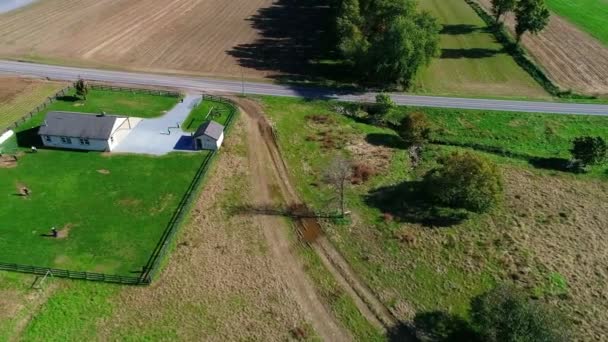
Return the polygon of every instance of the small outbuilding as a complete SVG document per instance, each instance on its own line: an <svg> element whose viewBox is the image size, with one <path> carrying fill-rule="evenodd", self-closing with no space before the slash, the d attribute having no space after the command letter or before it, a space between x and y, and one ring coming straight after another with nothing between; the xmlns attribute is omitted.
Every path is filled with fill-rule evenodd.
<svg viewBox="0 0 608 342"><path fill-rule="evenodd" d="M201 125L193 135L194 147L197 150L217 150L221 147L224 137L224 126L214 121L207 121Z"/></svg>
<svg viewBox="0 0 608 342"><path fill-rule="evenodd" d="M88 113L67 112L53 111L47 114L43 123L38 132L44 145L48 147L72 149L98 151L110 151L120 143L130 132L132 128L131 123L128 117L101 114L95 115Z"/></svg>

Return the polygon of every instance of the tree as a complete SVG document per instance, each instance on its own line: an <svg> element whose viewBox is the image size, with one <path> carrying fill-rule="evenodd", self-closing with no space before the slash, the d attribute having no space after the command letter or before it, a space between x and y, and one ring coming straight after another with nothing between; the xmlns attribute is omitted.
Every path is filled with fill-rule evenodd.
<svg viewBox="0 0 608 342"><path fill-rule="evenodd" d="M462 208L476 212L484 212L488 210L499 202L503 192L503 185L502 176L497 166L485 158L468 152L464 153L453 153L439 160L440 166L428 172L424 177L424 185L430 197L441 204L457 208Z"/></svg>
<svg viewBox="0 0 608 342"><path fill-rule="evenodd" d="M336 30L338 38L338 49L344 59L352 64L360 77L373 81L400 85L408 87L420 68L429 63L432 58L439 54L439 35L440 27L435 18L425 12L418 12L414 0L339 0L336 21Z"/></svg>
<svg viewBox="0 0 608 342"><path fill-rule="evenodd" d="M324 181L332 187L337 192L337 196L339 200L340 210L342 216L345 216L345 195L346 187L352 175L352 163L347 159L342 156L337 156L333 158L325 172Z"/></svg>
<svg viewBox="0 0 608 342"><path fill-rule="evenodd" d="M86 100L86 97L88 93L88 86L83 79L79 79L75 82L74 87L75 87L77 96L78 96Z"/></svg>
<svg viewBox="0 0 608 342"><path fill-rule="evenodd" d="M569 341L569 326L566 320L558 313L551 308L529 300L522 292L510 286L500 286L475 298L471 304L471 318L473 327L481 336L484 341L494 342L534 342L539 341L548 342Z"/></svg>
<svg viewBox="0 0 608 342"><path fill-rule="evenodd" d="M390 96L389 94L385 93L380 93L376 95L375 99L376 103L375 108L376 112L381 115L385 115L387 114L392 110L396 108L396 104Z"/></svg>
<svg viewBox="0 0 608 342"><path fill-rule="evenodd" d="M523 34L527 32L537 34L545 28L549 21L550 13L543 0L519 0L518 4L515 10L516 18L516 32L517 42L519 43Z"/></svg>
<svg viewBox="0 0 608 342"><path fill-rule="evenodd" d="M429 139L432 131L431 129L431 125L425 113L421 112L412 112L402 119L399 126L398 131L399 136L410 146L422 147Z"/></svg>
<svg viewBox="0 0 608 342"><path fill-rule="evenodd" d="M582 164L582 167L598 164L604 162L608 156L608 146L606 142L603 138L599 137L584 136L575 138L572 143L574 145L570 151L574 160Z"/></svg>
<svg viewBox="0 0 608 342"><path fill-rule="evenodd" d="M515 10L517 4L517 0L491 0L492 8L492 12L495 18L496 23L498 23L502 15L514 10Z"/></svg>

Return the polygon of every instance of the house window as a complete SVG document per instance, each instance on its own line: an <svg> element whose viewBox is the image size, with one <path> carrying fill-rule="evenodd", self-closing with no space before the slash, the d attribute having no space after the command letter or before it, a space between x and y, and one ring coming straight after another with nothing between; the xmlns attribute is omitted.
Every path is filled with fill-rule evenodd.
<svg viewBox="0 0 608 342"><path fill-rule="evenodd" d="M79 141L80 139L80 144L83 145L90 145L90 142L88 138L80 138Z"/></svg>
<svg viewBox="0 0 608 342"><path fill-rule="evenodd" d="M45 135L45 139L47 142L51 142L51 137L47 135L46 137Z"/></svg>
<svg viewBox="0 0 608 342"><path fill-rule="evenodd" d="M115 142L114 141L114 137L113 136L111 137L110 138L111 143Z"/></svg>
<svg viewBox="0 0 608 342"><path fill-rule="evenodd" d="M72 144L71 138L69 137L61 137L61 142L65 144Z"/></svg>

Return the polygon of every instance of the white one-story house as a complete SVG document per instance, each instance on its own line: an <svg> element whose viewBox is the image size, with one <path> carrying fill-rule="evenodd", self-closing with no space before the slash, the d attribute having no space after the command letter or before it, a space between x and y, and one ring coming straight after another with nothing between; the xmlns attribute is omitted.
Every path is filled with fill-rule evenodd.
<svg viewBox="0 0 608 342"><path fill-rule="evenodd" d="M214 121L207 121L200 126L194 134L193 138L196 150L217 150L221 147L224 137L224 128L225 127Z"/></svg>
<svg viewBox="0 0 608 342"><path fill-rule="evenodd" d="M44 122L38 132L44 145L49 147L97 151L110 151L120 143L130 132L132 128L131 123L128 117L100 114L102 115L96 115L84 113L53 111L47 114Z"/></svg>

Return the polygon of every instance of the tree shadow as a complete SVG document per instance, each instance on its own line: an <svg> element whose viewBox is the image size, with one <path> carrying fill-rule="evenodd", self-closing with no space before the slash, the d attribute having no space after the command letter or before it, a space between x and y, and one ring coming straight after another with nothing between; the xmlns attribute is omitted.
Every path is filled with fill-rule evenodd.
<svg viewBox="0 0 608 342"><path fill-rule="evenodd" d="M484 30L478 26L469 24L454 24L450 25L443 25L440 34L451 35L463 35Z"/></svg>
<svg viewBox="0 0 608 342"><path fill-rule="evenodd" d="M414 321L417 339L423 341L437 341L435 342L461 341L480 342L481 338L476 333L467 321L455 315L440 311L432 311L419 313L415 316Z"/></svg>
<svg viewBox="0 0 608 342"><path fill-rule="evenodd" d="M552 157L545 158L543 157L531 157L528 161L531 165L537 168L567 172L573 172L572 164L570 160L564 158Z"/></svg>
<svg viewBox="0 0 608 342"><path fill-rule="evenodd" d="M404 141L398 136L393 134L381 133L371 133L366 136L365 140L369 143L376 146L383 146L398 149L402 149L407 147Z"/></svg>
<svg viewBox="0 0 608 342"><path fill-rule="evenodd" d="M407 181L397 185L382 187L372 190L365 196L364 200L367 205L377 208L383 213L389 213L397 220L405 222L421 224L428 227L447 227L459 224L468 219L469 214L466 210L444 207L436 205L429 197L425 191L423 182L419 181Z"/></svg>
<svg viewBox="0 0 608 342"><path fill-rule="evenodd" d="M412 325L403 322L399 322L398 324L392 327L387 331L386 335L386 339L390 342L416 341L415 329Z"/></svg>
<svg viewBox="0 0 608 342"><path fill-rule="evenodd" d="M440 59L458 59L463 58L472 59L487 58L492 57L499 53L504 51L501 49L474 48L468 49L453 49L445 48L441 50Z"/></svg>
<svg viewBox="0 0 608 342"><path fill-rule="evenodd" d="M74 102L81 101L81 99L79 97L71 95L66 95L64 96L60 96L56 98L58 100L56 101L69 102Z"/></svg>

